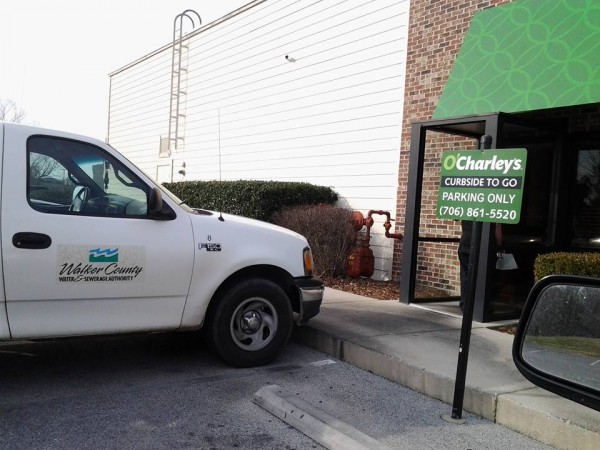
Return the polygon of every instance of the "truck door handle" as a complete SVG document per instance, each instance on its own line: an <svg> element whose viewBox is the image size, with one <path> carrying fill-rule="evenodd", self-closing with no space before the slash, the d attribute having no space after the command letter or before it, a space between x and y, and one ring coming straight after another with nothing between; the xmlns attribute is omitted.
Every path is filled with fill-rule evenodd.
<svg viewBox="0 0 600 450"><path fill-rule="evenodd" d="M45 249L51 246L52 240L48 235L39 233L31 232L20 232L13 235L12 242L15 247L25 249Z"/></svg>

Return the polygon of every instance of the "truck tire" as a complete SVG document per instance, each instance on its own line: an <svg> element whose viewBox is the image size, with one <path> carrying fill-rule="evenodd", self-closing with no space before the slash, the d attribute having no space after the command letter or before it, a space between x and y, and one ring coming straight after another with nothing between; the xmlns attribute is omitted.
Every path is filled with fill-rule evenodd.
<svg viewBox="0 0 600 450"><path fill-rule="evenodd" d="M247 279L233 286L219 298L209 324L209 335L212 346L228 364L238 367L252 367L266 364L272 361L280 352L287 342L291 333L293 321L293 315L290 300L283 290L277 284L265 279Z"/></svg>

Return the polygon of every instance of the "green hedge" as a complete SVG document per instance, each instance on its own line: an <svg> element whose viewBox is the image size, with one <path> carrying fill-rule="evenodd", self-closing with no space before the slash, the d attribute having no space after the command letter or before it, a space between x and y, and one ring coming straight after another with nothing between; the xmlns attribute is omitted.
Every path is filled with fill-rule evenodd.
<svg viewBox="0 0 600 450"><path fill-rule="evenodd" d="M318 186L308 183L296 182L254 181L241 180L237 181L191 181L162 184L191 207L217 211L268 221L273 213L287 207L301 205L326 204L334 204L338 198L337 194L329 187Z"/></svg>
<svg viewBox="0 0 600 450"><path fill-rule="evenodd" d="M577 253L559 252L540 255L535 259L534 272L536 282L548 275L560 274L571 275L576 275L600 278L600 253Z"/></svg>

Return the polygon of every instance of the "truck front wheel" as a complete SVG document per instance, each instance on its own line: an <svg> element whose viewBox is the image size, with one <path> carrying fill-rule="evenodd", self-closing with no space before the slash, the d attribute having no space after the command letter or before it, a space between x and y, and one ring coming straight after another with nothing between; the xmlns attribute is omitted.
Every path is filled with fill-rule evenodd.
<svg viewBox="0 0 600 450"><path fill-rule="evenodd" d="M276 284L266 279L249 279L236 284L222 295L217 304L211 319L209 334L214 347L221 357L229 364L239 367L249 367L262 365L271 362L280 352L286 343L291 333L293 320L293 315L289 299L283 290Z"/></svg>

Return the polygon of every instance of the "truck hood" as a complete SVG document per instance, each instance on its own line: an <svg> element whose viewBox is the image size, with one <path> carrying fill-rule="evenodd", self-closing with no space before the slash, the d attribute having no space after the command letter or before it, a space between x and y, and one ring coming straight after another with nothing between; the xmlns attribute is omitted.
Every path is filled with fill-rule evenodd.
<svg viewBox="0 0 600 450"><path fill-rule="evenodd" d="M269 265L278 267L285 270L294 277L304 276L303 251L308 245L306 238L299 234L288 229L260 221L233 215L214 212L197 212L190 213L197 255L196 266L199 270L218 271L218 267L225 268L232 273L242 268L258 265ZM222 273L221 277L226 278L228 274Z"/></svg>
<svg viewBox="0 0 600 450"><path fill-rule="evenodd" d="M252 230L258 233L264 233L268 234L273 233L281 235L282 237L287 236L292 239L299 240L304 246L308 245L306 238L300 234L289 229L263 221L240 216L212 211L195 209L196 214L192 214L192 216L207 216L219 221L225 229L242 229L249 232Z"/></svg>

